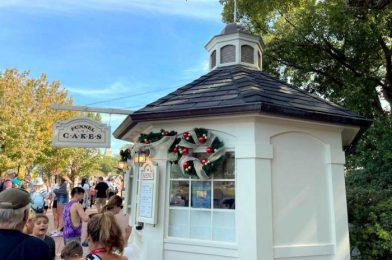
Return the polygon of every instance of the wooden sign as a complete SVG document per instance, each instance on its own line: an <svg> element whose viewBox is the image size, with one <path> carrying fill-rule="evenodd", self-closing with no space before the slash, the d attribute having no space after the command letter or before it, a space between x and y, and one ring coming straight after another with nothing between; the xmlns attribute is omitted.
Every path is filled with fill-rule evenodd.
<svg viewBox="0 0 392 260"><path fill-rule="evenodd" d="M79 117L64 121L56 122L53 128L53 138L52 140L53 146L64 147L72 147L95 148L110 148L110 143L111 139L110 132L110 126L98 122L94 120L89 118L84 118Z"/></svg>
<svg viewBox="0 0 392 260"><path fill-rule="evenodd" d="M158 199L158 193L159 181L158 166L153 164L151 161L147 161L141 168L139 176L139 185L138 208L137 221L150 224L157 224L157 219L158 205L157 207Z"/></svg>

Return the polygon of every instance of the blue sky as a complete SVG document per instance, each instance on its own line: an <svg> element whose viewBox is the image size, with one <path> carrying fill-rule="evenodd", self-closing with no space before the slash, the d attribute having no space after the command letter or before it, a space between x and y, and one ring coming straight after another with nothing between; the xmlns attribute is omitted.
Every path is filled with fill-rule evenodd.
<svg viewBox="0 0 392 260"><path fill-rule="evenodd" d="M73 98L75 104L128 109L135 110L156 99L195 79L208 71L208 57L203 45L213 36L220 32L224 25L221 20L222 5L216 0L57 0L0 0L0 71L9 68L16 68L22 71L29 70L33 77L37 77L42 73L46 73L50 80L59 80ZM113 131L125 117L112 115L110 122ZM124 142L112 139L112 151L117 152ZM104 122L109 124L109 115L103 115ZM121 97L127 98L109 101Z"/></svg>

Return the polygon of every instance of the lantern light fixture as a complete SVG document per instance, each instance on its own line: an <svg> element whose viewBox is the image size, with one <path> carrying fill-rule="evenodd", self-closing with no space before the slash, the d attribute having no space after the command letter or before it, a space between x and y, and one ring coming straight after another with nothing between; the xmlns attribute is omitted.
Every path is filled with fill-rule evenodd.
<svg viewBox="0 0 392 260"><path fill-rule="evenodd" d="M141 150L137 152L134 157L134 163L138 165L143 165L147 160L148 155L149 157L149 150Z"/></svg>

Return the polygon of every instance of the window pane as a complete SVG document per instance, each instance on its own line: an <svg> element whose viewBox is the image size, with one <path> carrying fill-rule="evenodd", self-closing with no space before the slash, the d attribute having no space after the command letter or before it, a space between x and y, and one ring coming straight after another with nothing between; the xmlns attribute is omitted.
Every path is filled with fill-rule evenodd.
<svg viewBox="0 0 392 260"><path fill-rule="evenodd" d="M235 182L231 181L214 181L214 208L233 209L235 209Z"/></svg>
<svg viewBox="0 0 392 260"><path fill-rule="evenodd" d="M211 208L211 181L192 181L192 207L197 208Z"/></svg>
<svg viewBox="0 0 392 260"><path fill-rule="evenodd" d="M187 179L188 177L184 175L181 171L180 166L178 164L172 163L171 166L171 178L174 179Z"/></svg>
<svg viewBox="0 0 392 260"><path fill-rule="evenodd" d="M169 236L178 237L188 237L189 235L189 210L174 209L170 209L170 213L168 234Z"/></svg>
<svg viewBox="0 0 392 260"><path fill-rule="evenodd" d="M189 181L171 181L170 198L170 205L172 206L187 207L189 204Z"/></svg>
<svg viewBox="0 0 392 260"><path fill-rule="evenodd" d="M214 179L235 179L235 157L233 152L228 152L225 154L225 158L222 164L218 169L217 171L213 176Z"/></svg>
<svg viewBox="0 0 392 260"><path fill-rule="evenodd" d="M214 211L213 220L213 240L222 241L227 241L232 242L236 240L235 237L235 216L234 212L218 212Z"/></svg>
<svg viewBox="0 0 392 260"><path fill-rule="evenodd" d="M209 211L191 210L191 238L200 239L211 240L211 212Z"/></svg>

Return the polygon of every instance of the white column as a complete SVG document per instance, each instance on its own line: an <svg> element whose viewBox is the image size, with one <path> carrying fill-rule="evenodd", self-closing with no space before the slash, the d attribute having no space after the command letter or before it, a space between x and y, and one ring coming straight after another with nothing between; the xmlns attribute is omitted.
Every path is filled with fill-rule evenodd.
<svg viewBox="0 0 392 260"><path fill-rule="evenodd" d="M158 217L157 224L153 225L145 223L143 229L138 232L134 226L132 232L133 232L131 241L132 245L137 248L137 252L132 259L139 260L164 259L163 254L165 230L165 215L166 195L167 158L166 153L167 147L162 147L164 148L154 151L156 152L153 158L154 163L158 163L159 175L158 203ZM136 209L136 197L132 208Z"/></svg>
<svg viewBox="0 0 392 260"><path fill-rule="evenodd" d="M350 260L350 248L349 237L348 220L346 196L345 181L344 170L345 158L345 154L339 149L328 149L329 151L330 158L328 158L328 168L330 184L329 186L330 190L331 212L331 217L333 231L332 233L336 251L335 258L333 259L340 260Z"/></svg>
<svg viewBox="0 0 392 260"><path fill-rule="evenodd" d="M256 260L273 260L273 254L272 206L271 173L272 145L265 143L244 143L239 145L236 151L237 165L237 192L236 197L237 225L239 249L239 259Z"/></svg>

